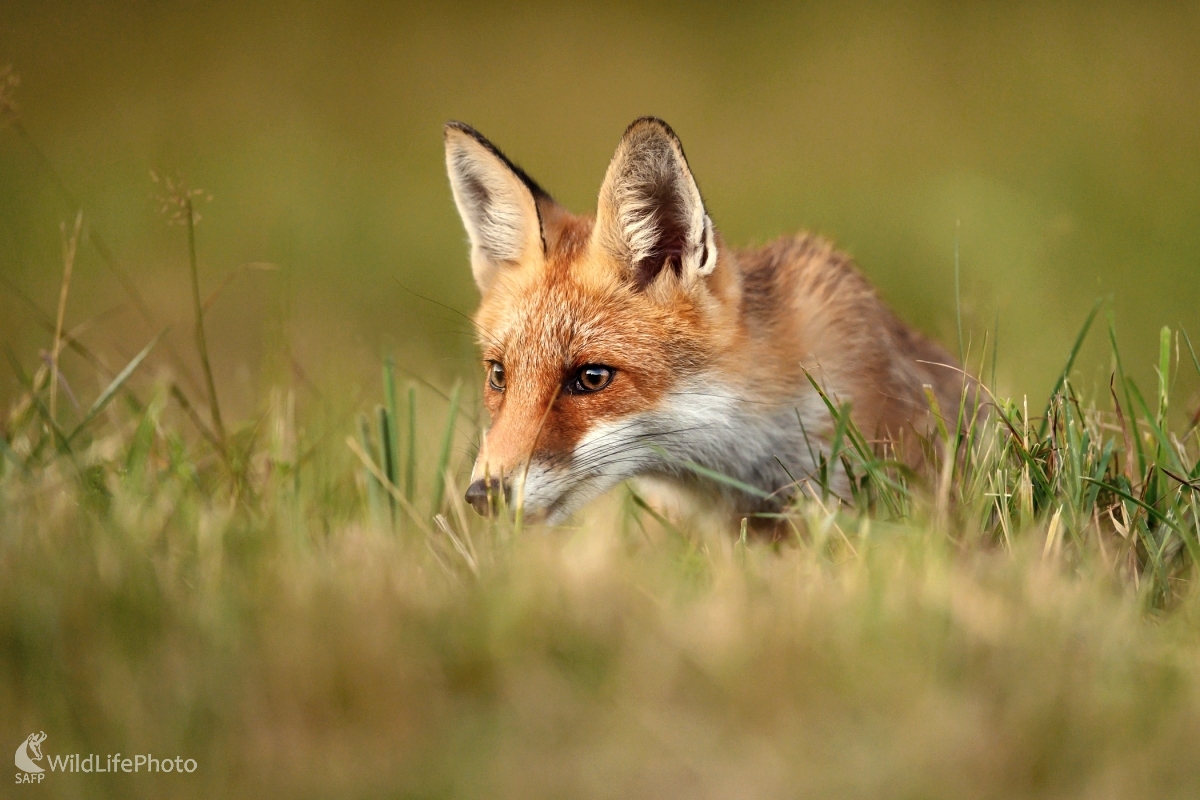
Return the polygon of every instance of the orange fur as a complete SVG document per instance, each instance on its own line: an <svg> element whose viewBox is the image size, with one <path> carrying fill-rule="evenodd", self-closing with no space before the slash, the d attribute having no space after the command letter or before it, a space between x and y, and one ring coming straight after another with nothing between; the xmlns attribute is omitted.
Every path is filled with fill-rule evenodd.
<svg viewBox="0 0 1200 800"><path fill-rule="evenodd" d="M918 438L933 428L923 386L932 386L942 410L956 410L964 382L960 372L923 363L955 364L945 351L898 320L849 258L809 234L783 238L758 249L732 250L713 234L677 139L664 122L642 120L632 125L605 180L599 217L577 216L560 207L505 159L469 164L486 181L504 181L507 168L524 181L536 202L537 219L512 224L537 227L541 244L526 246L517 258L476 267L484 297L476 315L484 361L502 363L507 378L503 392L485 386L485 401L492 420L473 474L478 483L485 476L514 478L522 465L533 465L537 487L525 493L533 509L559 518L618 478L651 474L696 483L676 462L687 459L775 492L787 482L772 460L804 460L796 431L775 432L795 420L790 407L804 407L813 420L819 413L806 371L838 402L850 402L855 423L880 449L893 448L914 465L921 460ZM610 386L592 394L564 390L580 366L599 363L615 370ZM713 484L707 488L744 512L771 505ZM817 447L828 442L833 426L826 417L805 432ZM657 436L676 452L671 458L658 458L650 440ZM650 241L651 260L634 264L629 253ZM448 153L460 145L461 127L447 132ZM464 216L498 211L459 203ZM536 240L522 227L512 241ZM652 203L661 200L671 207L660 214ZM694 429L671 430L673 419ZM713 262L704 235L717 249ZM606 436L621 452L606 449ZM641 162L639 148L651 148ZM623 251L620 237L633 243Z"/></svg>

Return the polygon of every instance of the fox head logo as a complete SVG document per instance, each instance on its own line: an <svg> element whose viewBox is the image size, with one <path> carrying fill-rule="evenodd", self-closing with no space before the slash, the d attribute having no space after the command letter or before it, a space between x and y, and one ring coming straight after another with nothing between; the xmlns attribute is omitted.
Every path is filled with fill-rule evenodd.
<svg viewBox="0 0 1200 800"><path fill-rule="evenodd" d="M491 420L476 461L466 499L483 514L499 499L555 522L628 477L649 476L687 485L718 472L735 480L709 482L710 493L725 496L740 511L777 510L794 475L813 474L821 442L831 440L834 428L825 400L812 386L817 379L836 403L851 402L858 428L886 443L906 428L929 429L923 384L933 385L944 408L956 407L957 393L943 390L947 377L922 365L951 359L890 314L852 263L815 236L790 237L756 250L728 249L715 229L679 139L664 121L646 116L628 126L603 179L594 216L572 215L480 133L453 121L445 127L446 161L453 195L469 239L471 271L483 298L475 319L485 370L484 398Z"/></svg>
<svg viewBox="0 0 1200 800"><path fill-rule="evenodd" d="M48 736L43 732L30 734L15 751L15 766L27 773L43 773L44 769L33 762L43 760L43 755L41 751L41 744Z"/></svg>

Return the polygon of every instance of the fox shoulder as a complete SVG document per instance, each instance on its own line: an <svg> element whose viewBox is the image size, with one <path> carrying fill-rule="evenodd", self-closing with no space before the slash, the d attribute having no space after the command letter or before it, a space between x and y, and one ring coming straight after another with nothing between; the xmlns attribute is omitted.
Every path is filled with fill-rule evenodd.
<svg viewBox="0 0 1200 800"><path fill-rule="evenodd" d="M922 416L927 405L923 387L930 386L943 409L957 408L964 379L954 359L944 349L901 320L880 298L875 288L850 257L822 238L808 233L780 238L761 247L738 250L736 256L742 272L744 323L775 349L786 349L785 358L796 360L812 373L826 376L846 394L867 426L896 431Z"/></svg>

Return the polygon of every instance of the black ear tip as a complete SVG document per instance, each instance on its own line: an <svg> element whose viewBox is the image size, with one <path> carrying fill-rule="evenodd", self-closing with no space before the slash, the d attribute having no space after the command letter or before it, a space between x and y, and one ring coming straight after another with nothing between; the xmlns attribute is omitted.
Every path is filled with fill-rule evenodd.
<svg viewBox="0 0 1200 800"><path fill-rule="evenodd" d="M643 116L634 120L627 128L624 135L627 137L636 133L660 133L664 134L669 138L677 142L679 141L678 136L669 124L664 120L655 116Z"/></svg>
<svg viewBox="0 0 1200 800"><path fill-rule="evenodd" d="M443 133L445 137L449 137L452 133L461 133L477 140L483 139L482 135L471 126L463 122L456 120L451 120L446 122L443 129Z"/></svg>
<svg viewBox="0 0 1200 800"><path fill-rule="evenodd" d="M444 138L448 153L451 152L451 136L465 135L501 162L519 178L536 198L551 199L550 195L542 188L488 139L470 125L456 120L450 120L444 126ZM454 148L460 148L460 144L456 142Z"/></svg>

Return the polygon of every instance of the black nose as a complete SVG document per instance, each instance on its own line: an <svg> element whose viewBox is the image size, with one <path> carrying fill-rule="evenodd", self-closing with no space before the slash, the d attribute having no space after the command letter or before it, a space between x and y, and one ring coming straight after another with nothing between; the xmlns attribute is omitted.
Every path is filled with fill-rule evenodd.
<svg viewBox="0 0 1200 800"><path fill-rule="evenodd" d="M470 484L465 493L465 499L480 515L488 516L493 508L499 503L500 492L507 490L499 479L493 478L489 481L479 479Z"/></svg>

